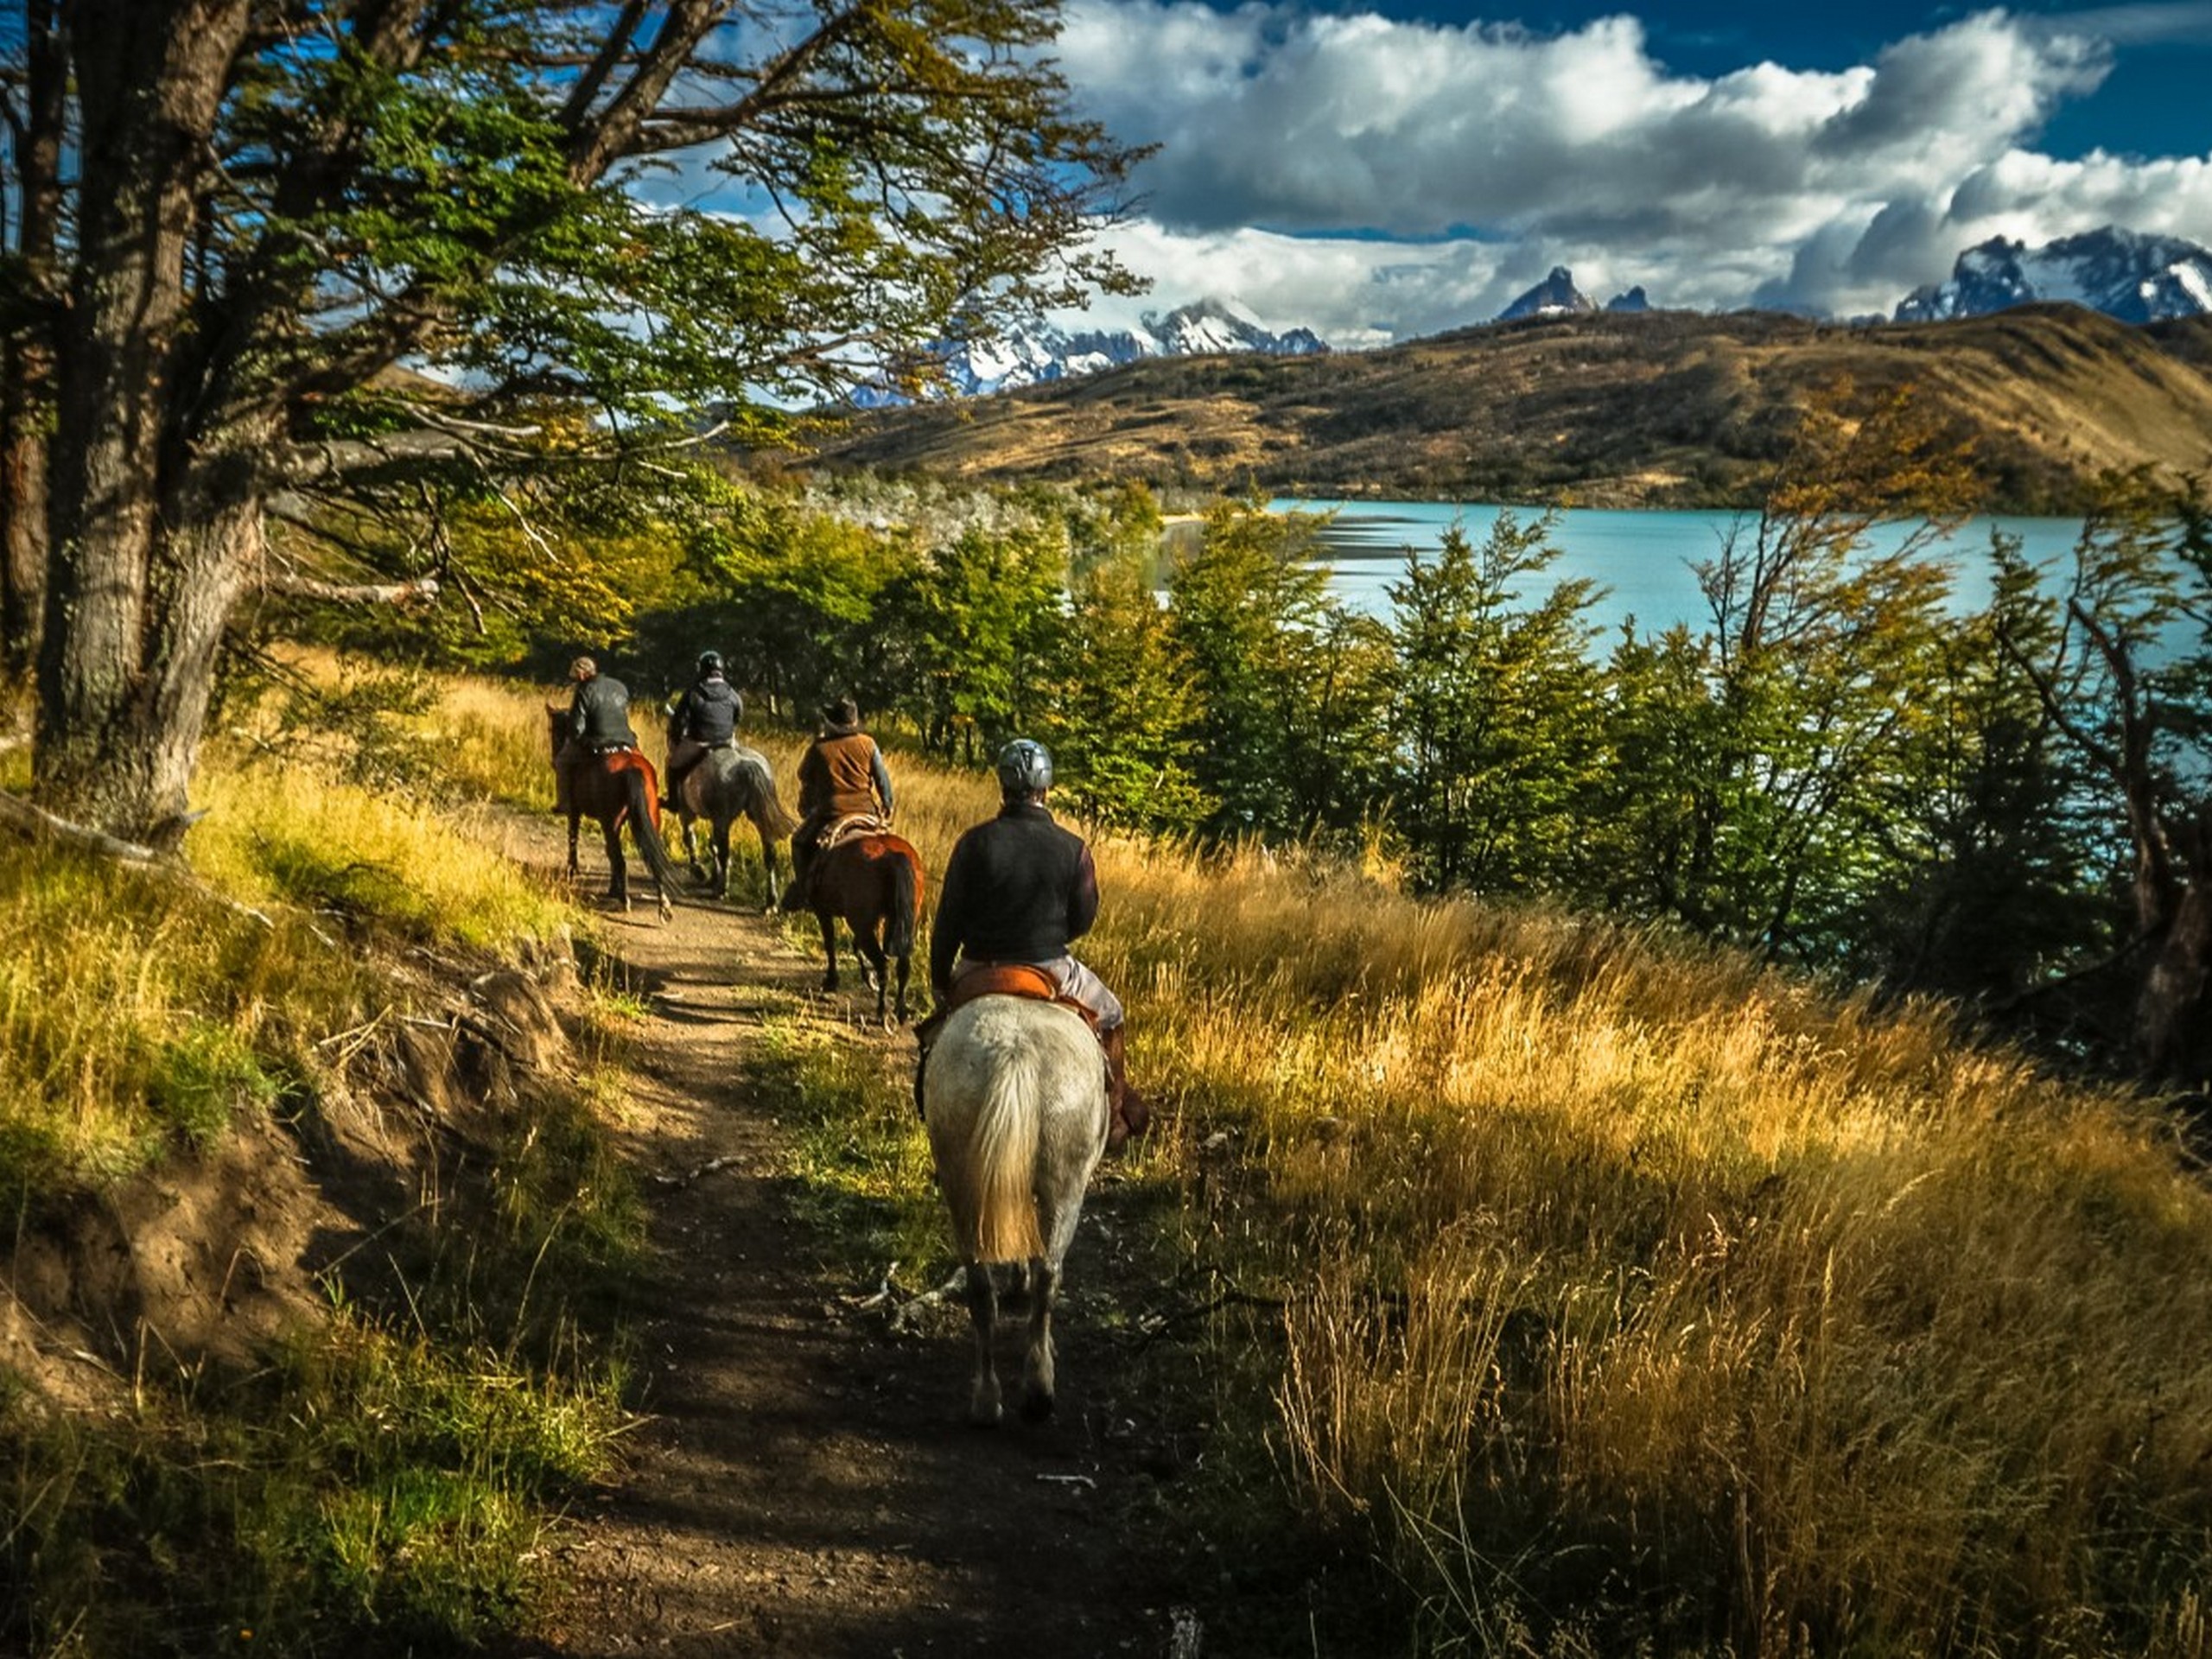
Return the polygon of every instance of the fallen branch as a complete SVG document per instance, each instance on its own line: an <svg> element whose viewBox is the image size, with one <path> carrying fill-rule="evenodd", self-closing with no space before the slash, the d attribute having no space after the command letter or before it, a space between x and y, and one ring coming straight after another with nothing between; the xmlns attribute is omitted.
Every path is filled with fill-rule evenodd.
<svg viewBox="0 0 2212 1659"><path fill-rule="evenodd" d="M436 600L442 590L436 578L427 576L408 582L391 583L336 583L296 575L265 576L261 586L268 592L321 601L348 604L404 606Z"/></svg>
<svg viewBox="0 0 2212 1659"><path fill-rule="evenodd" d="M203 897L273 931L275 925L269 916L213 888L171 856L152 848L67 821L17 796L0 791L0 823L32 839L49 836L161 875L193 889Z"/></svg>
<svg viewBox="0 0 2212 1659"><path fill-rule="evenodd" d="M656 1173L652 1178L659 1185L672 1186L687 1185L702 1176L737 1164L740 1160L735 1155L718 1155L696 1166L685 1174L671 1175Z"/></svg>
<svg viewBox="0 0 2212 1659"><path fill-rule="evenodd" d="M1141 1351L1177 1328L1232 1306L1250 1307L1274 1313L1282 1313L1290 1306L1287 1299L1261 1295L1233 1287L1206 1300L1164 1313L1151 1314L1141 1319L1135 1346Z"/></svg>

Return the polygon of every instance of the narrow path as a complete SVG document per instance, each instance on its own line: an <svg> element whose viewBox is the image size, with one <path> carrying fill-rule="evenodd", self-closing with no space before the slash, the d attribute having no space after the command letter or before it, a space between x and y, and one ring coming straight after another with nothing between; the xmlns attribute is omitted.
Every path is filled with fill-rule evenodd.
<svg viewBox="0 0 2212 1659"><path fill-rule="evenodd" d="M1062 1413L1050 1426L976 1431L963 1422L969 1349L963 1315L935 1320L925 1335L893 1335L882 1316L850 1306L870 1285L839 1281L789 1199L785 1130L753 1102L747 1074L760 1063L764 1021L825 1020L903 1068L912 1038L873 1028L873 995L819 994L819 967L766 918L692 901L664 925L646 908L607 924L612 946L650 992L651 1013L634 1033L635 1091L622 1129L651 1206L649 1258L632 1298L647 1421L628 1445L626 1469L572 1522L563 1552L573 1587L529 1652L567 1658L639 1653L805 1656L810 1659L941 1654L1156 1655L1170 1651L1173 1615L1134 1574L1114 1519L1146 1472L1144 1452L1117 1436L1110 1347L1084 1332L1083 1304L1115 1294L1105 1219L1093 1208L1070 1261L1074 1294L1061 1321Z"/></svg>

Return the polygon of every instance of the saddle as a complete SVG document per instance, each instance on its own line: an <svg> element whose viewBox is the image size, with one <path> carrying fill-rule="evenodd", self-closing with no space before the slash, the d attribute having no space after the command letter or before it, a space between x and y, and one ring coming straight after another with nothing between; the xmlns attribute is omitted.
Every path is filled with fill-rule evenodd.
<svg viewBox="0 0 2212 1659"><path fill-rule="evenodd" d="M1077 1001L1061 995L1052 977L1039 968L1022 963L992 963L974 968L954 979L946 1001L931 1018L938 1021L961 1006L986 995L1005 995L1055 1002L1076 1011L1096 1034L1096 1014Z"/></svg>
<svg viewBox="0 0 2212 1659"><path fill-rule="evenodd" d="M890 833L890 826L874 814L862 813L848 815L833 820L826 826L816 842L816 851L824 852L844 842L871 835Z"/></svg>

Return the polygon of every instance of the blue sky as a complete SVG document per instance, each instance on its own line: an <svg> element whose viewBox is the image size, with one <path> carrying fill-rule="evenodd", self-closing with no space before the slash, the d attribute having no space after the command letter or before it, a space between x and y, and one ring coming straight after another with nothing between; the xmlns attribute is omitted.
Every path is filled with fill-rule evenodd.
<svg viewBox="0 0 2212 1659"><path fill-rule="evenodd" d="M1945 276L1960 251L1997 234L2035 243L2113 223L2212 245L2212 0L2089 7L1925 8L1885 0L1845 8L1693 0L1630 10L1568 0L1507 8L1421 0L1071 0L1057 54L1082 106L1128 141L1161 146L1135 180L1141 201L1112 244L1155 284L1145 301L1096 307L1097 322L1212 295L1277 327L1304 323L1341 345L1371 344L1485 320L1557 264L1598 300L1640 283L1655 303L1712 308L1765 303L1840 317L1887 312L1914 286Z"/></svg>

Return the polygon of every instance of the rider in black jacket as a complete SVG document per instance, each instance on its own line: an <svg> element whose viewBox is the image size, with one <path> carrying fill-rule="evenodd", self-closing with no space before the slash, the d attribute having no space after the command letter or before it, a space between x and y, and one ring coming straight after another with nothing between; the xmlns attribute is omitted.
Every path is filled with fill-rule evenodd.
<svg viewBox="0 0 2212 1659"><path fill-rule="evenodd" d="M588 754L636 747L637 740L628 721L629 692L621 682L601 674L593 658L579 656L570 665L569 678L576 684L569 715L569 737L555 758L557 810L569 810L571 768Z"/></svg>
<svg viewBox="0 0 2212 1659"><path fill-rule="evenodd" d="M1051 756L1043 746L1026 739L1009 743L998 760L1002 803L998 817L969 829L957 842L946 868L931 931L931 983L940 1005L963 975L980 966L1017 963L1042 969L1064 997L1090 1011L1106 1055L1113 1111L1109 1147L1141 1130L1149 1116L1144 1103L1127 1084L1124 1060L1124 1008L1112 991L1070 952L1071 943L1089 931L1098 912L1099 893L1093 855L1081 838L1057 823L1045 804L1052 775Z"/></svg>
<svg viewBox="0 0 2212 1659"><path fill-rule="evenodd" d="M685 777L711 750L732 744L743 712L742 697L727 680L723 658L718 652L706 651L697 658L697 677L671 709L669 720L663 810L673 810L680 799L680 788Z"/></svg>

